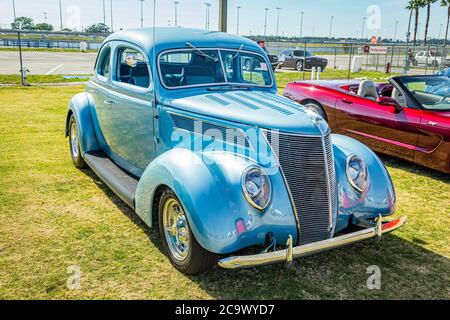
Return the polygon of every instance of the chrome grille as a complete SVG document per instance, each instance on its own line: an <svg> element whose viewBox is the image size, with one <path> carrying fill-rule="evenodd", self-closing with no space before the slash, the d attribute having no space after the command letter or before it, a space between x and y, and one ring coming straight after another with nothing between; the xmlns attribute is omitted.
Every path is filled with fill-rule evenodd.
<svg viewBox="0 0 450 320"><path fill-rule="evenodd" d="M266 131L266 135L277 157L290 191L298 217L300 232L299 244L305 244L326 239L332 235L332 230L335 225L337 214L337 202L336 181L333 154L331 140L329 133L324 136L305 136Z"/></svg>

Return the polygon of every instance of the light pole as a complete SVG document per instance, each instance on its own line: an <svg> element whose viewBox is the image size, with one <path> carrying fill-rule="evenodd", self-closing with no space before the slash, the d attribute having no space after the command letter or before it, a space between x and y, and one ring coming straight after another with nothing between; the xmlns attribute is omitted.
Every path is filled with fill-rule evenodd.
<svg viewBox="0 0 450 320"><path fill-rule="evenodd" d="M302 38L303 28L303 23L304 13L302 10L301 14L300 29L300 38Z"/></svg>
<svg viewBox="0 0 450 320"><path fill-rule="evenodd" d="M438 40L438 46L441 38L443 25L441 22L440 26Z"/></svg>
<svg viewBox="0 0 450 320"><path fill-rule="evenodd" d="M264 30L264 40L266 39L267 29L267 17L269 9L270 8L266 8L264 9L265 11L265 15Z"/></svg>
<svg viewBox="0 0 450 320"><path fill-rule="evenodd" d="M13 13L14 21L16 20L16 13L15 4L15 0L12 0L13 9Z"/></svg>
<svg viewBox="0 0 450 320"><path fill-rule="evenodd" d="M211 4L207 2L203 3L205 4L206 10L206 14L205 29L208 30L209 30L210 24L210 10Z"/></svg>
<svg viewBox="0 0 450 320"><path fill-rule="evenodd" d="M59 0L59 7L60 23L60 30L63 30L63 25L62 10L62 5L61 0Z"/></svg>
<svg viewBox="0 0 450 320"><path fill-rule="evenodd" d="M47 23L47 12L43 12L44 18L44 22Z"/></svg>
<svg viewBox="0 0 450 320"><path fill-rule="evenodd" d="M237 6L237 35L239 35L239 24L240 12L241 6Z"/></svg>
<svg viewBox="0 0 450 320"><path fill-rule="evenodd" d="M364 30L366 22L366 17L363 17L363 22L361 35L361 39L364 39Z"/></svg>
<svg viewBox="0 0 450 320"><path fill-rule="evenodd" d="M283 8L277 7L276 6L277 14L277 18L276 33L276 37L278 37L279 33L279 24L280 10Z"/></svg>
<svg viewBox="0 0 450 320"><path fill-rule="evenodd" d="M398 20L395 22L395 26L394 33L393 42L397 41L396 40L398 25L399 21Z"/></svg>
<svg viewBox="0 0 450 320"><path fill-rule="evenodd" d="M105 0L103 0L103 22L105 26L106 24L106 15L105 4Z"/></svg>
<svg viewBox="0 0 450 320"><path fill-rule="evenodd" d="M143 4L145 0L139 0L141 4L140 6L141 8L141 28L143 28L144 24L143 9Z"/></svg>
<svg viewBox="0 0 450 320"><path fill-rule="evenodd" d="M178 26L177 10L178 4L181 2L177 1L174 1L175 11L175 21L174 19L175 23L175 27L179 27Z"/></svg>
<svg viewBox="0 0 450 320"><path fill-rule="evenodd" d="M110 0L110 15L111 27L111 31L112 33L114 29L113 28L113 0Z"/></svg>
<svg viewBox="0 0 450 320"><path fill-rule="evenodd" d="M331 40L332 32L332 27L334 16L331 16L330 21L329 37Z"/></svg>

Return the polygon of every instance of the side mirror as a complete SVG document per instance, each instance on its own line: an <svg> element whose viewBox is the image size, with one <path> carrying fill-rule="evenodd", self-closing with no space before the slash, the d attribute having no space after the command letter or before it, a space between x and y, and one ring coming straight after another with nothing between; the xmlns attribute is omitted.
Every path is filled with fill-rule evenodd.
<svg viewBox="0 0 450 320"><path fill-rule="evenodd" d="M401 112L403 108L402 107L396 100L390 97L380 97L376 100L378 104L385 106L390 106L394 107L394 112L397 113Z"/></svg>

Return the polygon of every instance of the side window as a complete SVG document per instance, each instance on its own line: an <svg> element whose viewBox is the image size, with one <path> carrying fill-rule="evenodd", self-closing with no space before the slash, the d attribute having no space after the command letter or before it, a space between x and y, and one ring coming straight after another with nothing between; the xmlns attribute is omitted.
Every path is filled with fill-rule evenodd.
<svg viewBox="0 0 450 320"><path fill-rule="evenodd" d="M110 48L106 48L104 53L102 53L97 69L97 73L102 76L104 77L108 77L110 73L110 62L111 50Z"/></svg>
<svg viewBox="0 0 450 320"><path fill-rule="evenodd" d="M120 82L144 88L148 88L150 83L149 69L145 58L142 53L132 48L122 47L124 48L118 48L117 55L117 59L116 63L117 69L114 80Z"/></svg>

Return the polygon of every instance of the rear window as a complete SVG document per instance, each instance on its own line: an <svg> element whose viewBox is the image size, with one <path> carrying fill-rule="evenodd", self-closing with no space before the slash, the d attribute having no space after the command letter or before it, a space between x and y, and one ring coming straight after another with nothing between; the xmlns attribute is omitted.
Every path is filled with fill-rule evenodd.
<svg viewBox="0 0 450 320"><path fill-rule="evenodd" d="M135 86L144 88L148 88L150 83L149 68L146 60L143 54L135 49L131 48L124 47L118 49L117 58L117 71L115 76L115 80L119 82L126 83Z"/></svg>

